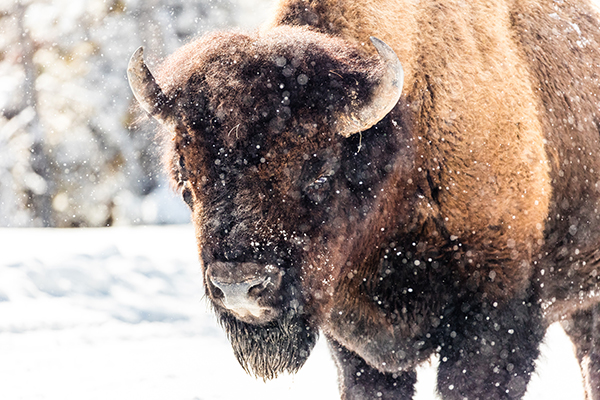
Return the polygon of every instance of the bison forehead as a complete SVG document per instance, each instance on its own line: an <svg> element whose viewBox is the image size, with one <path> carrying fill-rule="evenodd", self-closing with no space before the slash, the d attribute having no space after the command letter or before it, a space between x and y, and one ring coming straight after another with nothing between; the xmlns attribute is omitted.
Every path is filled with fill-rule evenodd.
<svg viewBox="0 0 600 400"><path fill-rule="evenodd" d="M343 41L299 28L279 28L265 36L252 36L235 33L217 33L200 39L182 48L164 63L158 74L158 80L165 93L178 104L180 116L197 132L217 134L229 142L244 140L247 136L259 133L274 135L290 132L305 137L327 129L335 116L351 108L359 107L369 101L381 68L374 58L366 57L362 49L354 47Z"/></svg>

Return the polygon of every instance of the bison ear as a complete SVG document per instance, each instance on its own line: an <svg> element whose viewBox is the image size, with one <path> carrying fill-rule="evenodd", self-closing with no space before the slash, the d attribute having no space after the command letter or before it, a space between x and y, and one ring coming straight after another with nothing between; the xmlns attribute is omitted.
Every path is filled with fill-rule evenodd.
<svg viewBox="0 0 600 400"><path fill-rule="evenodd" d="M336 128L337 132L345 137L349 137L354 134L368 129L385 117L396 105L400 97L403 85L404 74L402 66L396 54L391 47L378 38L372 37L370 39L377 50L384 68L383 75L373 92L371 101L360 108L353 110L348 110L348 112L338 117L336 121Z"/></svg>
<svg viewBox="0 0 600 400"><path fill-rule="evenodd" d="M152 74L146 65L143 56L143 47L139 47L133 54L128 65L127 73L129 84L133 93L143 110L160 122L164 124L168 124L168 114L169 102L167 96L165 96Z"/></svg>

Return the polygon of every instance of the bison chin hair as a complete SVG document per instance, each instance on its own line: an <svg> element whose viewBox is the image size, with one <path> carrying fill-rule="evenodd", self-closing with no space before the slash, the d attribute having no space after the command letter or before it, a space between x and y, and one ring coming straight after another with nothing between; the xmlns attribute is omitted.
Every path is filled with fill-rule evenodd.
<svg viewBox="0 0 600 400"><path fill-rule="evenodd" d="M303 366L315 344L318 337L318 330L311 327L306 316L294 310L288 310L282 317L263 325L254 325L243 322L229 314L221 312L219 316L220 322L226 332L236 357L244 370L248 373L266 380L275 378L282 372L295 373Z"/></svg>

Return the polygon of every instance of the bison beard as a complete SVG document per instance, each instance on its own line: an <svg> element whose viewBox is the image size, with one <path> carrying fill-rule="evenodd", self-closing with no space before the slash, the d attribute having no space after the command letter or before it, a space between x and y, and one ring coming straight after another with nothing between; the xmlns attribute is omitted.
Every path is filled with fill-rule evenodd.
<svg viewBox="0 0 600 400"><path fill-rule="evenodd" d="M311 326L306 316L291 309L280 318L263 325L254 325L243 322L224 312L219 313L220 323L225 330L232 346L235 356L245 371L265 380L275 378L282 372L295 373L303 366L318 339L318 331Z"/></svg>

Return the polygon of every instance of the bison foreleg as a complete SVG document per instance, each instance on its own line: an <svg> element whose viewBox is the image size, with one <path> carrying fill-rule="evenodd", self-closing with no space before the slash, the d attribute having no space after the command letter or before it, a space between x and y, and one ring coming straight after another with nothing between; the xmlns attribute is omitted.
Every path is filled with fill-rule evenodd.
<svg viewBox="0 0 600 400"><path fill-rule="evenodd" d="M414 394L414 387L416 380L416 375L415 371L400 372L396 374L386 373L382 373L368 365L363 359L340 344L331 338L327 338L329 346L338 370L340 390L342 400L371 400L388 399L393 400L412 399Z"/></svg>
<svg viewBox="0 0 600 400"><path fill-rule="evenodd" d="M584 379L586 395L586 399L591 400L600 400L600 305L596 305L589 309L584 311L580 311L571 316L571 319L563 321L562 325L566 332L570 337L576 348L576 353L582 372Z"/></svg>
<svg viewBox="0 0 600 400"><path fill-rule="evenodd" d="M539 352L539 344L545 332L545 327L538 301L515 299L501 306L496 303L490 305L467 302L460 304L446 316L441 337L440 363L438 373L438 391L444 399L494 400L505 399L521 399L525 392Z"/></svg>

